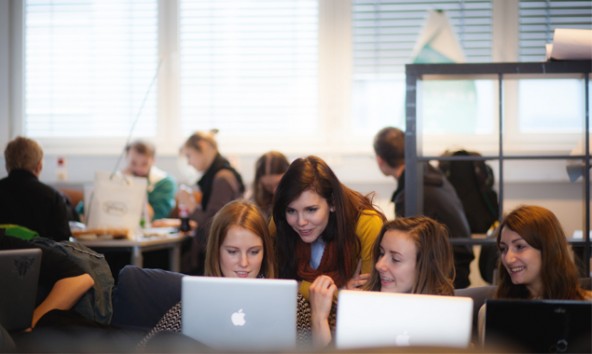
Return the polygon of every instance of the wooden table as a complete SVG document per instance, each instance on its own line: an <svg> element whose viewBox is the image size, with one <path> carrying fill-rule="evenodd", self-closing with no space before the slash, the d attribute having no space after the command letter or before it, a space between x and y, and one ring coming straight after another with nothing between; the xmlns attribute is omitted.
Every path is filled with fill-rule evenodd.
<svg viewBox="0 0 592 354"><path fill-rule="evenodd" d="M181 243L187 236L176 232L175 233L146 237L142 235L138 235L135 239L109 239L105 240L99 239L77 239L71 238L71 241L82 244L101 253L112 251L131 250L131 261L130 263L139 267L143 267L143 252L164 249L169 249L169 269L176 272L180 271Z"/></svg>

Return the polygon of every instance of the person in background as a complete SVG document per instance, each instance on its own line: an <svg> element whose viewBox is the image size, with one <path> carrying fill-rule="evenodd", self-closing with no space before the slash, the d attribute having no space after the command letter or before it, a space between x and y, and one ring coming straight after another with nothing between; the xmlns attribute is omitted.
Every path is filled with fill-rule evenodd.
<svg viewBox="0 0 592 354"><path fill-rule="evenodd" d="M245 190L241 175L232 167L229 161L220 154L217 143L214 136L217 131L210 132L196 132L187 139L181 150L186 157L190 166L203 174L197 183L201 194L201 202L197 203L193 193L181 188L177 195L178 203L188 210L190 219L194 220L197 224L196 232L192 242L191 249L185 253L182 267L183 273L199 274L203 273L204 251L210 224L213 217L222 207L231 201L242 197Z"/></svg>
<svg viewBox="0 0 592 354"><path fill-rule="evenodd" d="M173 177L154 165L156 152L155 146L149 142L141 140L137 140L129 144L125 147L127 165L123 171L126 174L138 177L147 178L148 185L147 189L148 205L148 212L151 220L165 218L169 216L175 205L176 182Z"/></svg>
<svg viewBox="0 0 592 354"><path fill-rule="evenodd" d="M276 228L276 245L280 278L297 279L300 283L300 292L308 299L308 287L319 275L328 275L333 279L337 287L359 287L366 281L373 266L372 257L372 247L385 220L383 214L375 208L371 200L342 184L327 164L321 158L314 156L294 160L283 176L277 189L273 209L273 221Z"/></svg>
<svg viewBox="0 0 592 354"><path fill-rule="evenodd" d="M264 278L271 279L276 277L275 260L275 255L273 247L273 240L269 232L266 219L259 209L253 202L245 200L236 200L227 204L214 216L208 239L205 266L205 276L240 278ZM168 333L180 333L182 326L182 305L180 301L168 311L156 325L139 344L139 348L155 346L151 342L158 336ZM300 295L298 299L297 325L300 341L306 340L310 335L310 306Z"/></svg>
<svg viewBox="0 0 592 354"><path fill-rule="evenodd" d="M559 221L553 212L540 206L524 205L515 209L504 218L497 231L497 243L500 253L500 261L497 274L497 286L494 298L499 299L536 299L583 300L592 300L592 293L580 287L578 271L569 249L564 231ZM479 337L483 339L486 308L484 304L479 311Z"/></svg>
<svg viewBox="0 0 592 354"><path fill-rule="evenodd" d="M37 142L28 138L19 136L8 143L4 152L6 171L8 172L8 176L0 180L0 224L12 224L22 226L35 231L41 236L58 241L68 240L71 234L66 203L63 195L53 188L41 182L39 178L43 168L43 150Z"/></svg>
<svg viewBox="0 0 592 354"><path fill-rule="evenodd" d="M255 166L255 175L253 183L253 193L252 198L254 201L267 217L271 216L274 195L278 185L283 175L288 168L289 162L285 155L277 151L269 151L257 159Z"/></svg>
<svg viewBox="0 0 592 354"><path fill-rule="evenodd" d="M454 188L441 172L428 163L424 163L422 180L423 188L423 215L430 217L440 222L448 227L450 238L456 238L471 239L471 234L468 222L466 218L462 204ZM397 187L391 198L395 206L395 217L407 216L405 209L405 133L399 129L392 127L385 127L376 134L373 145L378 166L382 173L386 176L392 176L398 182ZM455 281L455 288L464 288L470 285L469 275L471 262L474 258L472 247L468 245L453 246L456 276Z"/></svg>
<svg viewBox="0 0 592 354"><path fill-rule="evenodd" d="M373 247L373 257L374 266L369 281L360 289L370 291L454 296L453 280L454 268L452 249L448 240L448 232L445 226L430 218L420 216L406 218L402 217L385 223ZM311 319L313 339L316 344L321 347L327 345L332 340L332 327L329 320L331 316L332 303L338 288L332 278L328 276L319 276L312 284L310 288L310 301L312 313Z"/></svg>

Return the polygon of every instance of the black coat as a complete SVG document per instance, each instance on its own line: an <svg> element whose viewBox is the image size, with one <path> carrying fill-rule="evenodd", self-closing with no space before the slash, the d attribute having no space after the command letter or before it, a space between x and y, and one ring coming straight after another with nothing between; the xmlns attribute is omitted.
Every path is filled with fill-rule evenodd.
<svg viewBox="0 0 592 354"><path fill-rule="evenodd" d="M66 203L64 197L58 191L43 183L32 173L26 170L17 169L10 172L9 176L0 180L0 224L15 224L26 227L36 232L41 236L58 241L68 240L71 234L68 221Z"/></svg>

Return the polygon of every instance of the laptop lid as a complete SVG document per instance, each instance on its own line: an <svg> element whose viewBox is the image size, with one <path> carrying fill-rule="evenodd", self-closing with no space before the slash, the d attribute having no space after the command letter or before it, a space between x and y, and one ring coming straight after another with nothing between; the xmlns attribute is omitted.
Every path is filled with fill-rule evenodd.
<svg viewBox="0 0 592 354"><path fill-rule="evenodd" d="M40 249L36 248L28 249L4 250L0 251L0 324L9 331L19 331L30 327L35 306L42 253Z"/></svg>
<svg viewBox="0 0 592 354"><path fill-rule="evenodd" d="M592 353L592 302L586 301L554 300L486 300L485 334L484 341L486 348L495 348L515 350L522 352L539 353L575 352Z"/></svg>
<svg viewBox="0 0 592 354"><path fill-rule="evenodd" d="M260 351L294 349L296 344L297 281L291 280L265 279L249 279L185 276L182 280L182 333L195 339L212 349L223 350Z"/></svg>
<svg viewBox="0 0 592 354"><path fill-rule="evenodd" d="M404 346L437 347L454 347L463 348L468 346L471 336L473 302L470 298L462 297L423 295L341 290L338 295L336 333L336 348L358 348Z"/></svg>

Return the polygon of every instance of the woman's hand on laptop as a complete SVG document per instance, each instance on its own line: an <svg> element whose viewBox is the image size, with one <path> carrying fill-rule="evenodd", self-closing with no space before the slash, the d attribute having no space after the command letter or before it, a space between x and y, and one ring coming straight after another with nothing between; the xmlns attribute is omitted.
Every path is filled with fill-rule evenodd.
<svg viewBox="0 0 592 354"><path fill-rule="evenodd" d="M311 310L311 323L313 343L317 346L324 347L330 343L332 338L328 319L329 317L334 297L338 289L331 277L325 275L321 275L314 280L309 289Z"/></svg>

